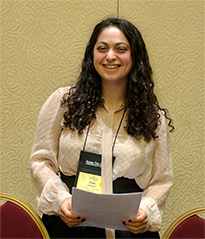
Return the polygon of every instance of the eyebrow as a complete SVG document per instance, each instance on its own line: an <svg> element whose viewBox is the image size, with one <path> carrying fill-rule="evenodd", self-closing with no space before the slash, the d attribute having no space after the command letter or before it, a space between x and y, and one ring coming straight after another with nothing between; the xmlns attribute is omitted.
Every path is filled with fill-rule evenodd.
<svg viewBox="0 0 205 239"><path fill-rule="evenodd" d="M125 45L129 47L131 47L125 42L119 42L114 45L117 45L124 44ZM97 45L102 44L108 45L106 42L102 41L100 42L98 42Z"/></svg>

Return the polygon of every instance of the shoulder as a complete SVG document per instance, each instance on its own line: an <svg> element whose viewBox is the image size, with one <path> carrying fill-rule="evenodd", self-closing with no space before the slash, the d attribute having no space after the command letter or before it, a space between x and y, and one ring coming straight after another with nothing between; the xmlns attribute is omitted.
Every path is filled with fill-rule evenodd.
<svg viewBox="0 0 205 239"><path fill-rule="evenodd" d="M69 87L63 87L59 88L50 95L48 99L51 98L56 99L54 98L58 99L62 99L63 95L68 92L71 87L67 86Z"/></svg>
<svg viewBox="0 0 205 239"><path fill-rule="evenodd" d="M68 92L70 87L61 87L52 93L47 99L43 105L40 111L40 115L50 115L50 114L54 115L56 112L56 115L59 111L59 114L62 110L62 114L65 109L61 105L62 100L63 96L66 92Z"/></svg>
<svg viewBox="0 0 205 239"><path fill-rule="evenodd" d="M61 101L64 95L65 94L69 91L70 87L62 87L60 88L59 88L50 95L44 104L43 107L52 106L53 104L53 106L57 104L58 105L60 106L61 105Z"/></svg>

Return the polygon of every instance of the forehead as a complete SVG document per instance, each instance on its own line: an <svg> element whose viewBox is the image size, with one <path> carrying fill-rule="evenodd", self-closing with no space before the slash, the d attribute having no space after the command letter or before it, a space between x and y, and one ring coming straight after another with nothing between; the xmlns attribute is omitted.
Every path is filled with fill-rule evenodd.
<svg viewBox="0 0 205 239"><path fill-rule="evenodd" d="M99 35L96 43L103 42L117 43L118 42L124 42L129 45L129 42L124 34L118 27L114 26L109 26L102 30L102 31Z"/></svg>

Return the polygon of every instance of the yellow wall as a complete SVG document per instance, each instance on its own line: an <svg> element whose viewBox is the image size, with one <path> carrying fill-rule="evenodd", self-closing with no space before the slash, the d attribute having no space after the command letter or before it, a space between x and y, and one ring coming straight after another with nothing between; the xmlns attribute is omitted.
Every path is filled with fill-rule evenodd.
<svg viewBox="0 0 205 239"><path fill-rule="evenodd" d="M204 0L177 0L173 1L163 0L150 1L144 0L59 0L1 0L1 7L1 90L1 116L0 120L1 128L0 148L1 162L1 191L12 194L22 198L36 209L36 202L31 183L29 168L29 158L35 131L36 122L40 108L49 95L57 88L74 83L79 72L80 64L88 38L94 25L104 17L118 15L131 21L138 27L144 37L150 56L153 68L157 94L162 106L168 108L176 129L173 135L173 165L175 178L173 187L170 193L166 206L161 234L176 217L187 210L195 207L204 205L204 171L204 141L205 135L204 114L204 92L205 88L204 81Z"/></svg>

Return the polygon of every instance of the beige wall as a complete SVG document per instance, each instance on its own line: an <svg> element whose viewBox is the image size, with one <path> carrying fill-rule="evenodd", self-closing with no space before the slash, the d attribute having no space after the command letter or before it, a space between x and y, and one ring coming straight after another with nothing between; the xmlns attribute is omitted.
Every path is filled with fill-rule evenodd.
<svg viewBox="0 0 205 239"><path fill-rule="evenodd" d="M39 110L46 99L55 89L74 83L78 74L85 45L95 24L106 16L118 16L123 17L131 21L138 27L145 39L153 68L157 94L162 106L168 108L173 119L176 129L173 135L173 165L175 178L173 187L168 199L164 215L162 234L170 223L179 215L189 209L204 205L204 178L204 145L205 131L204 118L205 114L204 93L205 88L204 81L204 0L198 0L153 1L141 0L51 0L1 0L1 7L1 83L1 136L0 140L1 170L1 192L10 193L23 199L36 209L36 201L32 189L29 170L29 158Z"/></svg>

